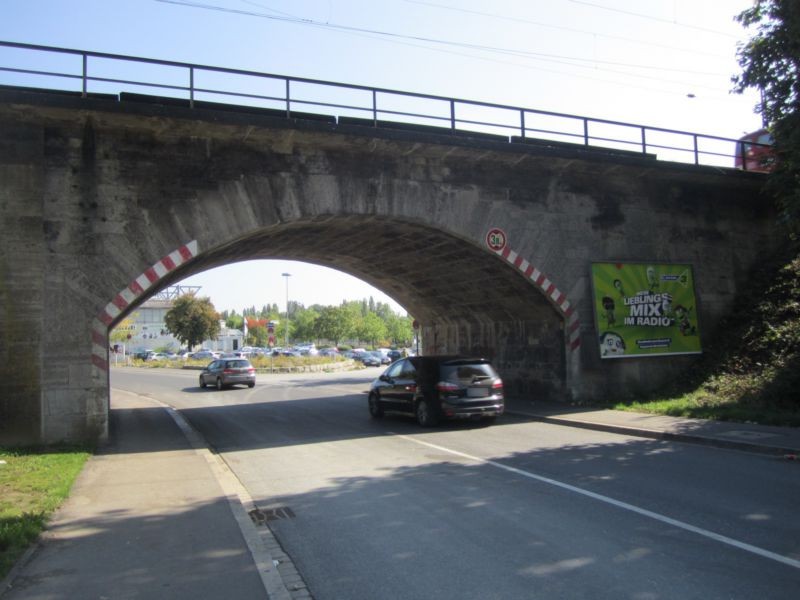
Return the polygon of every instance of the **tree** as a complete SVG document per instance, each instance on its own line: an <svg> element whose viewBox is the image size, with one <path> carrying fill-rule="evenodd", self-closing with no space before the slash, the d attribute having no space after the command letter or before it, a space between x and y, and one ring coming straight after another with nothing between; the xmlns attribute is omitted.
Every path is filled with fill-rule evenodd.
<svg viewBox="0 0 800 600"><path fill-rule="evenodd" d="M315 322L319 317L319 313L312 309L298 309L296 313L292 316L293 324L293 332L297 339L301 341L312 341L316 336L316 331Z"/></svg>
<svg viewBox="0 0 800 600"><path fill-rule="evenodd" d="M175 300L173 306L166 314L164 320L167 327L172 334L190 349L204 340L215 338L220 332L219 315L208 297L202 297L198 298L190 294L186 294Z"/></svg>
<svg viewBox="0 0 800 600"><path fill-rule="evenodd" d="M413 331L412 320L409 316L404 317L394 314L390 314L388 318L385 320L387 328L387 334L390 340L397 346L406 346L410 345L413 338Z"/></svg>
<svg viewBox="0 0 800 600"><path fill-rule="evenodd" d="M380 341L385 339L387 335L387 328L385 323L374 313L368 313L360 322L357 328L357 337L362 340L368 341L374 347Z"/></svg>
<svg viewBox="0 0 800 600"><path fill-rule="evenodd" d="M229 316L226 311L222 313L221 318L225 320L226 326L230 329L234 329L243 330L244 324L244 317L237 314L234 310Z"/></svg>
<svg viewBox="0 0 800 600"><path fill-rule="evenodd" d="M248 332L246 342L249 345L260 347L266 347L268 344L268 339L269 335L266 325L256 325L248 328Z"/></svg>
<svg viewBox="0 0 800 600"><path fill-rule="evenodd" d="M341 340L353 335L354 321L352 314L345 307L325 307L320 310L319 317L316 322L316 334L319 339L326 339L332 341L336 347Z"/></svg>
<svg viewBox="0 0 800 600"><path fill-rule="evenodd" d="M756 108L773 137L776 160L776 167L769 180L768 189L776 198L784 220L796 234L800 223L800 3L795 0L756 0L753 6L739 14L735 19L746 28L756 28L752 38L738 49L738 60L743 72L734 78L735 90L740 93L749 88L759 89L761 93L761 102Z"/></svg>

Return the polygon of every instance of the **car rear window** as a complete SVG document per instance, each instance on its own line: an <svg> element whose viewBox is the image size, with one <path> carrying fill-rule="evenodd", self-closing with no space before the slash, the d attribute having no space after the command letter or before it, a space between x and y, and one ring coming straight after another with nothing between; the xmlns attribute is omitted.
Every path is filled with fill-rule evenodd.
<svg viewBox="0 0 800 600"><path fill-rule="evenodd" d="M457 382L464 384L475 383L482 380L496 378L497 374L488 362L474 362L470 363L442 364L440 367L440 375L443 380Z"/></svg>
<svg viewBox="0 0 800 600"><path fill-rule="evenodd" d="M226 368L245 368L250 366L249 361L245 360L231 360L226 362Z"/></svg>

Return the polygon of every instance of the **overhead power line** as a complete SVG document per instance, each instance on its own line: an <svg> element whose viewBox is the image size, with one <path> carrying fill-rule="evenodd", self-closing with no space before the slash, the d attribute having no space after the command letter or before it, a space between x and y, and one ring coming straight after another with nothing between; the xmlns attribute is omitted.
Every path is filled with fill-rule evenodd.
<svg viewBox="0 0 800 600"><path fill-rule="evenodd" d="M448 11L456 12L529 25L595 37L625 42L650 47L661 48L670 50L723 59L730 58L725 55L694 49L636 39L624 36L620 36L558 25L527 19L457 7L421 0L402 0L408 3L437 8Z"/></svg>
<svg viewBox="0 0 800 600"><path fill-rule="evenodd" d="M588 6L602 10L633 16L639 18L691 29L726 37L737 39L737 36L717 30L683 23L665 18L606 6L585 0L567 0L571 3Z"/></svg>
<svg viewBox="0 0 800 600"><path fill-rule="evenodd" d="M690 75L711 76L720 75L715 72L703 72L681 69L603 60L592 58L573 57L547 53L519 50L420 36L411 35L323 22L292 16L282 12L282 16L200 3L187 0L155 0L163 3L275 20L333 30L337 30L354 33L361 33L390 38L414 41L468 49L551 61L556 63L577 65L573 63L586 63L591 66L600 64L635 69L645 69L651 72L656 71L684 73ZM636 73L627 73L627 75L637 77ZM652 78L649 74L646 78Z"/></svg>

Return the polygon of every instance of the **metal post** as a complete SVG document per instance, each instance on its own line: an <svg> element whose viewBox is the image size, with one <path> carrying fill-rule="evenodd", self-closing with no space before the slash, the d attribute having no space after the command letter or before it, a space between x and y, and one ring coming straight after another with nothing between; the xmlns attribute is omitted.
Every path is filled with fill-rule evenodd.
<svg viewBox="0 0 800 600"><path fill-rule="evenodd" d="M647 149L646 138L646 131L645 127L641 127L642 153L645 154L647 153L646 147Z"/></svg>
<svg viewBox="0 0 800 600"><path fill-rule="evenodd" d="M694 151L695 165L699 165L699 154L698 139L698 135L694 133L693 137L694 147Z"/></svg>
<svg viewBox="0 0 800 600"><path fill-rule="evenodd" d="M288 343L289 335L290 318L289 309L289 294L288 289L289 277L292 275L289 273L282 273L282 276L285 277L286 283L286 321L285 344L285 348L288 349L289 345Z"/></svg>
<svg viewBox="0 0 800 600"><path fill-rule="evenodd" d="M373 126L377 128L377 92L373 88L372 92L372 96L373 118Z"/></svg>
<svg viewBox="0 0 800 600"><path fill-rule="evenodd" d="M88 66L88 56L84 53L82 56L83 71L82 78L82 96L83 98L87 97L87 80L88 72L87 74Z"/></svg>
<svg viewBox="0 0 800 600"><path fill-rule="evenodd" d="M748 168L746 153L746 146L744 140L737 142L737 151L738 155L741 159L742 163L742 169L747 172Z"/></svg>
<svg viewBox="0 0 800 600"><path fill-rule="evenodd" d="M290 81L287 77L286 82L286 114L287 118L290 118Z"/></svg>
<svg viewBox="0 0 800 600"><path fill-rule="evenodd" d="M190 80L189 84L190 90L190 108L194 108L194 67L190 65L189 70Z"/></svg>
<svg viewBox="0 0 800 600"><path fill-rule="evenodd" d="M589 144L589 134L588 123L588 119L584 118L583 120L584 128L584 143L587 147Z"/></svg>
<svg viewBox="0 0 800 600"><path fill-rule="evenodd" d="M521 109L520 112L521 135L521 137L524 139L526 136L525 110Z"/></svg>
<svg viewBox="0 0 800 600"><path fill-rule="evenodd" d="M455 116L455 101L451 99L450 102L451 124L451 129L454 130L456 129Z"/></svg>

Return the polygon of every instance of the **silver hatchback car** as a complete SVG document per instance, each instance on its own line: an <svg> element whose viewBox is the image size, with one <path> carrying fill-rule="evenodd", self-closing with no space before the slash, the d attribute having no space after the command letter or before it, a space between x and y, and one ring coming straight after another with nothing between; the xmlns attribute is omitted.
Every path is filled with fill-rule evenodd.
<svg viewBox="0 0 800 600"><path fill-rule="evenodd" d="M219 390L237 384L245 384L249 387L254 388L256 379L255 370L249 360L240 358L232 358L214 360L200 373L199 380L200 387L204 388L208 385L214 386Z"/></svg>

